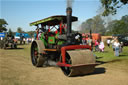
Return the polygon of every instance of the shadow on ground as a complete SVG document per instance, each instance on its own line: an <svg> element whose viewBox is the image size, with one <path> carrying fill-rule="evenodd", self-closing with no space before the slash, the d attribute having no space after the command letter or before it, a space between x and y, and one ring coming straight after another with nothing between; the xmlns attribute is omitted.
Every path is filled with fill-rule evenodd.
<svg viewBox="0 0 128 85"><path fill-rule="evenodd" d="M102 74L106 72L106 69L103 67L98 67L100 68L95 68L94 73L91 74Z"/></svg>
<svg viewBox="0 0 128 85"><path fill-rule="evenodd" d="M4 50L18 50L23 49L25 48L7 48Z"/></svg>
<svg viewBox="0 0 128 85"><path fill-rule="evenodd" d="M125 57L126 56L127 58L128 55L119 55L119 57Z"/></svg>
<svg viewBox="0 0 128 85"><path fill-rule="evenodd" d="M106 70L104 67L98 67L97 69L96 67L93 73L91 73L83 75L72 76L75 77L81 77L94 75L103 74L107 71Z"/></svg>

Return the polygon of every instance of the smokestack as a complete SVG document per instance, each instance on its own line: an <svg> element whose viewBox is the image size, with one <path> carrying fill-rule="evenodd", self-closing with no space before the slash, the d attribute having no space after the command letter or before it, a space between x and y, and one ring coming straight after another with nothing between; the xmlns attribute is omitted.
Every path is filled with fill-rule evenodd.
<svg viewBox="0 0 128 85"><path fill-rule="evenodd" d="M66 11L67 15L67 36L70 36L71 32L72 19L72 8L71 7L67 7Z"/></svg>

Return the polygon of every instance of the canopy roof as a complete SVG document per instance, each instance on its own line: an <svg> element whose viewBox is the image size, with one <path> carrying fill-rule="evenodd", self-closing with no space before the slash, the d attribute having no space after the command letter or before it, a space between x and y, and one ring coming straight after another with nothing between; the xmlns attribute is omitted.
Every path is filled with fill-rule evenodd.
<svg viewBox="0 0 128 85"><path fill-rule="evenodd" d="M67 16L63 15L55 15L57 16L53 16L40 20L30 23L30 26L36 25L35 26L39 24L41 24L45 26L46 25L50 25L51 26L60 24L60 23L62 20L64 24L65 23L67 22ZM78 19L77 17L73 16L72 17L72 22L79 20Z"/></svg>

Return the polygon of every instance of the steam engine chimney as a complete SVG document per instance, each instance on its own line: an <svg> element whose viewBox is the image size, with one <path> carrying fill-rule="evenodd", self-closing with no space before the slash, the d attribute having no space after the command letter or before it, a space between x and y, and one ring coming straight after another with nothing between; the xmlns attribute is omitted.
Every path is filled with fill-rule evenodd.
<svg viewBox="0 0 128 85"><path fill-rule="evenodd" d="M69 7L66 9L67 17L67 36L70 36L71 32L72 19L72 9L73 8Z"/></svg>
<svg viewBox="0 0 128 85"><path fill-rule="evenodd" d="M72 38L71 40L72 36L71 34L72 32L71 28L72 22L72 9L73 8L69 7L66 9L67 17L67 41L68 45L70 43L72 43Z"/></svg>

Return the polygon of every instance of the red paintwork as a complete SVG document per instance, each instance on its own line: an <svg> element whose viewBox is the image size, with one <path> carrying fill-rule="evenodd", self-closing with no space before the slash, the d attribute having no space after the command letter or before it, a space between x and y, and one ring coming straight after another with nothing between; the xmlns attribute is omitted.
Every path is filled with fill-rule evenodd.
<svg viewBox="0 0 128 85"><path fill-rule="evenodd" d="M60 23L60 34L62 34L62 23Z"/></svg>
<svg viewBox="0 0 128 85"><path fill-rule="evenodd" d="M38 53L36 50L34 54L36 57Z"/></svg>
<svg viewBox="0 0 128 85"><path fill-rule="evenodd" d="M48 32L50 32L50 29L48 29Z"/></svg>
<svg viewBox="0 0 128 85"><path fill-rule="evenodd" d="M51 42L54 40L50 39L50 43Z"/></svg>
<svg viewBox="0 0 128 85"><path fill-rule="evenodd" d="M88 49L92 50L91 46L87 45L71 45L69 46L65 46L61 48L61 50L62 62L58 62L57 65L62 66L70 67L69 66L69 64L66 64L65 59L66 61L66 51L69 50L82 49Z"/></svg>
<svg viewBox="0 0 128 85"><path fill-rule="evenodd" d="M71 67L71 65L70 64L62 63L63 62L58 62L57 65L60 66Z"/></svg>
<svg viewBox="0 0 128 85"><path fill-rule="evenodd" d="M56 34L59 32L56 30L55 33Z"/></svg>

